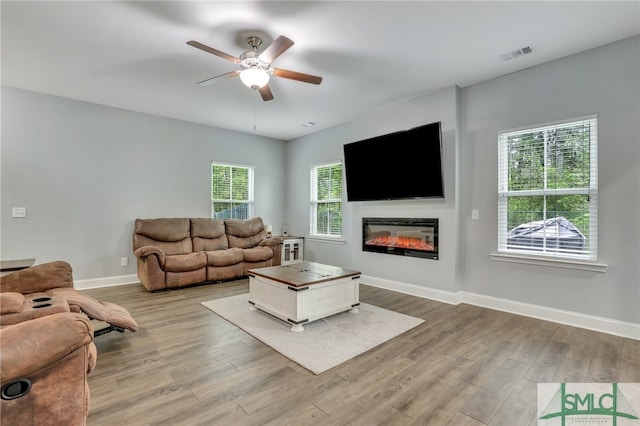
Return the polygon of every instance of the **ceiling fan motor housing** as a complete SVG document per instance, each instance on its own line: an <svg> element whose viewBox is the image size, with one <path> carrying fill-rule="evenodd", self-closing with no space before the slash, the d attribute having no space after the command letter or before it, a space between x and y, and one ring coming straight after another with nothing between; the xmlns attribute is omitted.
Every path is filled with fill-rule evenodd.
<svg viewBox="0 0 640 426"><path fill-rule="evenodd" d="M270 63L264 61L259 58L259 53L255 51L248 51L240 54L240 65L243 69L256 68L266 71L269 71Z"/></svg>

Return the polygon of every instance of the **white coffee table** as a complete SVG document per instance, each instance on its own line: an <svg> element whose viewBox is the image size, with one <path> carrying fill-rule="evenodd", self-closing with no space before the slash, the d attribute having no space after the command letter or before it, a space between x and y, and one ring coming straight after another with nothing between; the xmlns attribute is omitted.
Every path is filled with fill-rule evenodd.
<svg viewBox="0 0 640 426"><path fill-rule="evenodd" d="M359 280L361 273L357 271L311 262L301 262L295 264L253 269L249 271L250 284L249 301L251 310L259 309L292 324L291 330L295 332L303 332L303 324L345 311L357 313L359 304Z"/></svg>

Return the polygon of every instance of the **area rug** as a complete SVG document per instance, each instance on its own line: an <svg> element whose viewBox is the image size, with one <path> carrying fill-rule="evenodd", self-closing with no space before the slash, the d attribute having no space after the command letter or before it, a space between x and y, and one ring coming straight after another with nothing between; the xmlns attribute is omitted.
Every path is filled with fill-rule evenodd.
<svg viewBox="0 0 640 426"><path fill-rule="evenodd" d="M290 330L290 324L262 311L250 311L249 306L249 293L203 302L204 306L293 361L312 372L319 374L375 347L421 324L424 320L371 305L361 303L358 313L345 312L312 322L304 325L304 331L299 333Z"/></svg>

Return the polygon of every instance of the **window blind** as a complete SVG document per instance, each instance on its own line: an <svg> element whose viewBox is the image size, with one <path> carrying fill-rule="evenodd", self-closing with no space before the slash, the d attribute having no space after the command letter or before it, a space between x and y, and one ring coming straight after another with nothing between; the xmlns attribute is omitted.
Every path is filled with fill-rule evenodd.
<svg viewBox="0 0 640 426"><path fill-rule="evenodd" d="M212 218L226 218L247 219L253 216L253 167L238 165L219 163L212 163L211 174L211 194Z"/></svg>
<svg viewBox="0 0 640 426"><path fill-rule="evenodd" d="M570 257L593 260L597 259L597 120L594 115L568 121L558 122L531 128L498 132L498 251L511 252L558 257Z"/></svg>
<svg viewBox="0 0 640 426"><path fill-rule="evenodd" d="M310 234L322 236L339 237L342 233L342 162L338 162L315 166L312 166L310 172Z"/></svg>

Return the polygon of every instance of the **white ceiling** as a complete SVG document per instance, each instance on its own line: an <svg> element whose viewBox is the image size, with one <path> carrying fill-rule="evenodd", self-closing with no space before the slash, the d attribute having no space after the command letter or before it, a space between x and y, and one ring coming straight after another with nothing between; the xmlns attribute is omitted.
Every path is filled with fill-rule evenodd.
<svg viewBox="0 0 640 426"><path fill-rule="evenodd" d="M1 1L2 85L15 87L182 120L287 140L350 121L361 112L453 85L465 86L640 34L640 1L585 1L389 1L280 1L241 2L201 1ZM255 34L264 37L263 47L280 34L291 38L296 44L274 61L273 66L324 77L320 86L273 77L269 83L275 98L267 103L235 77L204 88L195 83L236 69L238 65L187 45L187 40L195 40L236 57L248 49L245 37ZM534 53L505 62L502 55L528 45ZM309 121L317 124L312 127L302 126Z"/></svg>

